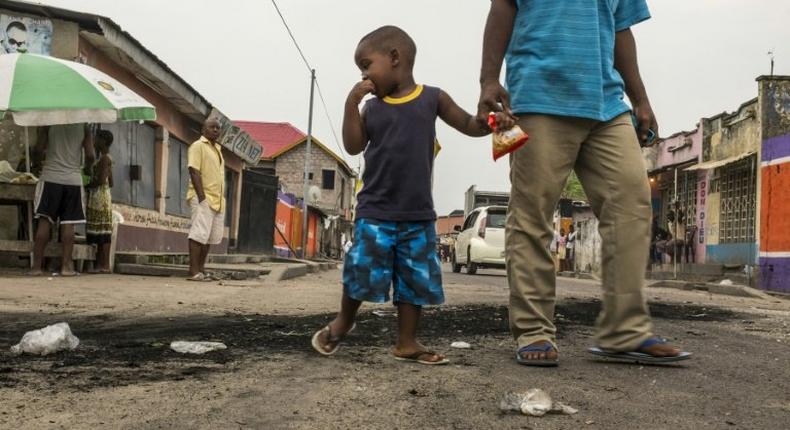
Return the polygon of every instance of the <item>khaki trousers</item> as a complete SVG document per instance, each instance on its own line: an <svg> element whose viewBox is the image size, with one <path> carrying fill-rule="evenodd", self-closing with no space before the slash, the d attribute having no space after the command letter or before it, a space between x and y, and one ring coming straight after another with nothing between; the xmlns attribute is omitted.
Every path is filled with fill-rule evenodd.
<svg viewBox="0 0 790 430"><path fill-rule="evenodd" d="M506 224L506 254L510 296L510 327L519 348L541 340L549 341L556 346L556 328L553 322L556 297L555 267L549 249L553 236L552 221L555 208L571 169L576 171L599 222L599 231L602 238L602 262L603 308L596 322L596 345L604 349L618 351L634 350L651 335L652 325L644 295L644 272L649 253L651 208L648 179L635 131L628 112L608 122L549 115L530 114L519 116L518 124L529 134L529 142L510 156L511 195Z"/></svg>

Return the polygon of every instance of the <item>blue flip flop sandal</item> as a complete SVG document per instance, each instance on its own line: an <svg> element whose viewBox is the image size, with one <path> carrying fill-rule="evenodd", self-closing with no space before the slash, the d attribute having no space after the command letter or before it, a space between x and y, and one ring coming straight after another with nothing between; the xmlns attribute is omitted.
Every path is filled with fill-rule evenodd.
<svg viewBox="0 0 790 430"><path fill-rule="evenodd" d="M521 354L525 352L530 353L535 352L539 353L542 352L547 353L551 351L557 351L555 346L549 342L547 342L541 345L532 344L521 348L516 352L515 358L518 364L527 366L550 367L558 366L559 358L549 359L548 358L542 359L536 359L532 360L523 358Z"/></svg>
<svg viewBox="0 0 790 430"><path fill-rule="evenodd" d="M618 352L605 351L598 347L591 347L587 351L598 356L637 363L658 364L671 363L690 359L692 354L688 352L682 352L676 356L672 356L660 357L637 351L643 350L657 344L667 344L667 340L658 336L655 336L646 340L638 347L636 351Z"/></svg>

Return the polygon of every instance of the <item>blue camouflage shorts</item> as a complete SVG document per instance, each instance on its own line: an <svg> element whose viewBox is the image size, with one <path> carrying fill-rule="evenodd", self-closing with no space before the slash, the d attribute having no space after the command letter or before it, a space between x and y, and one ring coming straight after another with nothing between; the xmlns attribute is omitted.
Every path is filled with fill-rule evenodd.
<svg viewBox="0 0 790 430"><path fill-rule="evenodd" d="M343 274L344 294L356 300L381 303L389 301L390 285L393 289L393 302L417 305L436 305L444 302L441 275L441 268L436 249L435 225L433 221L423 222L393 222L370 219L358 219L355 223L354 243L345 258Z"/></svg>

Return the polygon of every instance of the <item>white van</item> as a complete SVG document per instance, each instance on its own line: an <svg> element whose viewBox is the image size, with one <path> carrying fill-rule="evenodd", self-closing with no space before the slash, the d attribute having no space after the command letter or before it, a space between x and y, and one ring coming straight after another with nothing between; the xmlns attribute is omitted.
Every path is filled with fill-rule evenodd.
<svg viewBox="0 0 790 430"><path fill-rule="evenodd" d="M475 274L479 268L505 268L505 222L507 206L487 206L474 209L468 216L462 226L454 226L459 233L452 257L452 270L456 273L460 272L462 266L466 266L466 272L471 275Z"/></svg>

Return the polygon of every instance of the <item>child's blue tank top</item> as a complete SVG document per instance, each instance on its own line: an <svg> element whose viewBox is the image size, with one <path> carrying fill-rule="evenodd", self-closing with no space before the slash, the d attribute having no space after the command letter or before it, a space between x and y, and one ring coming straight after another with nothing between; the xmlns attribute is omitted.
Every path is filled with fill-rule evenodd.
<svg viewBox="0 0 790 430"><path fill-rule="evenodd" d="M364 121L369 142L364 152L365 164L362 189L357 196L356 218L369 218L387 221L427 221L436 219L432 196L432 172L434 156L435 122L438 115L438 100L440 89L428 86L418 86L412 94L399 98L374 98L367 101L364 107Z"/></svg>

